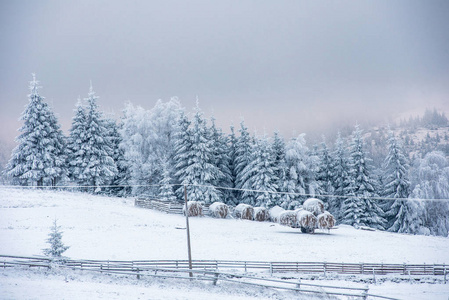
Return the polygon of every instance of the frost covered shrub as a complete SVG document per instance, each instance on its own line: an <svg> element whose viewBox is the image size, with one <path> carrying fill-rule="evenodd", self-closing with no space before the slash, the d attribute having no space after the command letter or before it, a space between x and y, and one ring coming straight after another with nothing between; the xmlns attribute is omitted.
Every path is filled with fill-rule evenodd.
<svg viewBox="0 0 449 300"><path fill-rule="evenodd" d="M271 222L279 222L279 218L281 213L285 211L285 209L284 209L279 206L273 206L269 211L269 217Z"/></svg>
<svg viewBox="0 0 449 300"><path fill-rule="evenodd" d="M229 209L227 205L221 202L215 202L209 206L209 213L212 217L219 218L226 218L229 212Z"/></svg>
<svg viewBox="0 0 449 300"><path fill-rule="evenodd" d="M269 220L269 214L268 210L264 207L255 207L254 210L254 220L262 222Z"/></svg>
<svg viewBox="0 0 449 300"><path fill-rule="evenodd" d="M184 204L183 211L184 215L185 215L187 211L188 216L203 216L203 208L202 204L198 201L188 201L187 204L187 210L185 205Z"/></svg>
<svg viewBox="0 0 449 300"><path fill-rule="evenodd" d="M254 209L252 206L245 204L240 204L238 205L237 205L234 211L234 214L236 218L251 220L253 220L254 216Z"/></svg>
<svg viewBox="0 0 449 300"><path fill-rule="evenodd" d="M69 249L69 246L65 246L62 242L62 231L60 231L60 226L57 225L57 220L55 219L52 228L51 226L51 231L48 235L49 237L46 242L50 244L50 248L47 248L43 250L44 254L48 256L57 257L61 257L62 253Z"/></svg>

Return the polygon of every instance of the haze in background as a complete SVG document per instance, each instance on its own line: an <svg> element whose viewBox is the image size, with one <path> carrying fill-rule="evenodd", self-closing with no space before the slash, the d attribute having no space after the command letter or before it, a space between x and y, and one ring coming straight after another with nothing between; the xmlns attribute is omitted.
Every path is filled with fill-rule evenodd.
<svg viewBox="0 0 449 300"><path fill-rule="evenodd" d="M21 125L18 119L27 102L28 84L34 71L43 88L40 92L53 107L67 133L78 96L86 97L91 79L102 110L120 115L126 100L149 109L160 99L168 100L172 96L177 96L183 105L190 110L198 96L201 108L209 115L213 112L219 125L226 130L232 122L237 126L243 116L250 129L269 134L278 129L286 137L303 132L320 132L357 123L391 120L408 112L424 111L426 107L449 111L449 1L181 1L82 1L1 1L0 6L0 140L12 141Z"/></svg>

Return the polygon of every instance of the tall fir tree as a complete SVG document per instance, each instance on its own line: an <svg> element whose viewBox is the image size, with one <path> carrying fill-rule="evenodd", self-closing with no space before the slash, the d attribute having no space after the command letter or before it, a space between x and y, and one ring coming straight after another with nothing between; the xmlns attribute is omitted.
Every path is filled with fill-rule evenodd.
<svg viewBox="0 0 449 300"><path fill-rule="evenodd" d="M354 218L348 218L348 215L355 214L360 225L368 226L380 229L384 229L385 220L383 217L383 212L376 202L370 198L377 196L374 188L375 184L370 175L370 170L369 159L364 148L364 142L361 130L357 124L352 135L352 139L350 147L350 161L349 165L350 169L348 180L347 191L351 191L358 200L357 209L351 209L345 204L344 211L345 216L343 217L346 222Z"/></svg>
<svg viewBox="0 0 449 300"><path fill-rule="evenodd" d="M70 133L68 139L66 151L68 158L68 168L69 178L76 183L80 184L84 181L86 176L83 172L85 167L87 166L87 162L84 160L86 143L86 125L87 127L86 118L86 109L80 98L78 98L75 111L75 115L72 119L72 125L70 129Z"/></svg>
<svg viewBox="0 0 449 300"><path fill-rule="evenodd" d="M222 193L214 185L218 179L224 176L218 167L214 164L213 149L213 142L210 137L206 122L197 102L192 126L189 130L190 135L186 136L187 140L180 142L180 151L177 155L177 170L176 174L181 180L180 184L187 186L187 197L189 201L203 201L207 204L222 200ZM178 189L178 194L183 194L183 186ZM185 158L186 162L179 162ZM185 149L182 144L186 145Z"/></svg>
<svg viewBox="0 0 449 300"><path fill-rule="evenodd" d="M341 219L343 214L342 211L343 201L347 191L349 171L348 161L348 157L345 145L340 133L339 131L335 144L334 150L331 156L333 160L332 167L333 171L332 178L333 188L335 197L330 198L329 205L329 210L335 217L339 222Z"/></svg>
<svg viewBox="0 0 449 300"><path fill-rule="evenodd" d="M18 144L12 153L11 158L7 165L5 170L6 174L11 180L13 184L32 186L55 186L59 182L65 178L67 173L65 157L65 140L56 117L44 99L38 92L39 86L34 74L33 79L30 83L30 87L29 102L21 116L20 120L24 121L24 125L18 130L22 133L16 138Z"/></svg>
<svg viewBox="0 0 449 300"><path fill-rule="evenodd" d="M251 155L252 147L253 143L247 128L242 120L240 124L239 134L240 134L235 145L235 157L233 162L235 174L235 189L243 189L244 179L242 178L243 174L243 171L251 161ZM242 202L242 192L237 190L236 197L238 203Z"/></svg>
<svg viewBox="0 0 449 300"><path fill-rule="evenodd" d="M75 121L81 122L79 128L84 128L84 138L81 142L81 151L76 155L71 157L71 161L75 159L74 165L80 168L80 176L74 179L79 185L87 187L85 189L96 193L102 190L101 186L110 184L118 172L113 157L113 149L110 143L106 126L102 113L98 110L97 101L98 97L96 97L91 84L88 96L85 100L87 102L84 112L79 115L80 119L75 116L72 125L73 130L78 127Z"/></svg>
<svg viewBox="0 0 449 300"><path fill-rule="evenodd" d="M279 180L276 176L276 167L274 154L270 143L267 138L257 140L252 149L251 161L242 172L243 185L242 198L244 203L254 206L262 206L270 208L277 204L277 200L276 193L278 189L277 185Z"/></svg>
<svg viewBox="0 0 449 300"><path fill-rule="evenodd" d="M230 165L231 160L228 139L219 128L216 127L215 120L214 118L211 118L211 126L209 130L210 136L212 143L213 154L212 157L212 162L220 171L215 185L220 188L225 188L220 190L223 196L224 202L231 205L235 204L234 194L232 189L233 187L233 182L232 173Z"/></svg>
<svg viewBox="0 0 449 300"><path fill-rule="evenodd" d="M124 153L124 149L120 146L122 142L122 138L119 132L119 127L114 119L110 118L105 118L105 123L107 131L107 138L108 142L111 147L112 151L112 157L117 168L117 172L115 176L112 180L110 184L111 186L106 188L105 192L109 194L121 197L125 197L130 195L132 190L129 184L131 176L130 168L128 163L125 158Z"/></svg>
<svg viewBox="0 0 449 300"><path fill-rule="evenodd" d="M170 172L169 161L167 157L165 157L161 159L162 176L161 180L159 184L159 198L163 201L171 202L172 203L177 201L177 199L174 192L174 187Z"/></svg>
<svg viewBox="0 0 449 300"><path fill-rule="evenodd" d="M327 147L324 136L322 141L321 146L318 153L319 161L317 180L320 186L321 191L326 195L323 199L329 206L331 209L331 204L333 199L331 197L334 193L333 181L334 175L333 164L333 160Z"/></svg>
<svg viewBox="0 0 449 300"><path fill-rule="evenodd" d="M387 224L386 228L390 231L405 232L409 230L405 227L411 225L406 220L409 216L406 215L411 209L409 201L403 199L408 198L410 193L410 182L408 178L409 167L408 160L404 154L402 146L391 131L389 132L388 147L388 154L385 159L384 166L384 174L383 178L384 188L383 197L398 199L393 202L386 200L385 207Z"/></svg>

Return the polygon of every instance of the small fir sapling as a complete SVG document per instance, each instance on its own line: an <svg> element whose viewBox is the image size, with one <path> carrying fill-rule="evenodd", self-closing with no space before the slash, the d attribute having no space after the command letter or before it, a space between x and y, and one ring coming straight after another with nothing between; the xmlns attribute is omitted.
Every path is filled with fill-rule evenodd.
<svg viewBox="0 0 449 300"><path fill-rule="evenodd" d="M60 231L61 226L57 226L57 220L55 219L52 228L51 226L51 231L48 235L49 237L46 242L50 244L50 248L47 248L43 250L43 251L46 256L57 257L61 257L61 254L66 251L69 247L70 246L65 246L62 242L62 231Z"/></svg>

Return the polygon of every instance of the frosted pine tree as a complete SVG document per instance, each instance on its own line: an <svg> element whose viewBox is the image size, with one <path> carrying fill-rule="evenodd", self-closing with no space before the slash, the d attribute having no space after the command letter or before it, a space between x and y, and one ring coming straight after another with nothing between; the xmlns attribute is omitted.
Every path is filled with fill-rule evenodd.
<svg viewBox="0 0 449 300"><path fill-rule="evenodd" d="M30 87L29 102L20 118L24 122L23 126L18 130L22 133L16 139L18 144L12 153L11 158L6 167L5 173L11 180L13 184L33 186L54 186L66 176L66 170L64 150L65 142L62 132L55 116L44 99L38 92L39 86L34 74L33 79L30 83Z"/></svg>
<svg viewBox="0 0 449 300"><path fill-rule="evenodd" d="M182 110L178 121L177 130L175 137L175 153L174 157L175 169L175 174L176 184L180 185L184 182L186 182L187 173L186 170L189 165L192 143L193 143L191 134L190 125L191 123L188 118ZM176 191L176 195L180 201L184 199L184 187L180 186Z"/></svg>
<svg viewBox="0 0 449 300"><path fill-rule="evenodd" d="M228 137L228 144L229 144L228 148L229 164L229 168L231 172L231 188L235 188L236 174L235 166L236 150L237 139L235 135L235 133L234 126L230 126L230 133ZM225 199L226 203L227 204L232 205L234 206L238 204L237 195L238 195L237 191L233 190L231 196L227 199Z"/></svg>
<svg viewBox="0 0 449 300"><path fill-rule="evenodd" d="M361 225L382 229L385 223L382 210L375 201L371 200L371 197L376 196L374 188L375 183L370 176L370 167L368 163L370 161L366 154L364 147L364 141L362 135L362 131L357 124L352 135L352 139L350 147L350 161L349 166L350 170L349 174L347 191L351 191L360 201L357 205L358 209L350 213L357 214L360 209L360 213L357 217ZM347 215L351 212L346 205L343 210L344 215L343 218L347 221L348 219Z"/></svg>
<svg viewBox="0 0 449 300"><path fill-rule="evenodd" d="M275 131L272 145L272 149L274 157L275 173L276 179L277 177L278 182L276 183L278 187L277 191L282 192L283 181L285 177L285 142L282 136L277 132ZM276 194L276 205L281 205L283 201L282 200L282 194Z"/></svg>
<svg viewBox="0 0 449 300"><path fill-rule="evenodd" d="M172 203L177 201L177 199L174 193L173 184L170 172L169 163L167 158L162 158L160 165L161 165L162 173L162 178L159 184L159 199L163 201L172 202Z"/></svg>
<svg viewBox="0 0 449 300"><path fill-rule="evenodd" d="M233 188L233 183L232 172L230 168L230 152L227 137L222 133L221 129L217 128L215 124L215 119L211 117L211 126L209 130L211 141L212 139L213 148L212 163L219 168L221 175L214 184L214 185L218 187L229 188ZM220 189L223 195L224 201L228 204L235 204L234 194L232 190L226 189Z"/></svg>
<svg viewBox="0 0 449 300"><path fill-rule="evenodd" d="M66 151L68 158L68 168L69 178L74 182L78 184L83 184L86 176L83 172L87 164L85 159L86 143L87 140L86 133L87 120L85 111L86 109L80 98L78 98L75 111L75 115L72 119L72 125L70 129L70 134L68 138L67 146Z"/></svg>
<svg viewBox="0 0 449 300"><path fill-rule="evenodd" d="M109 194L121 197L125 197L131 194L131 187L129 187L129 183L131 178L131 174L128 162L125 160L124 153L124 149L120 145L122 141L122 138L119 133L119 128L114 119L110 118L105 118L105 126L107 130L107 141L111 147L112 153L112 157L117 168L117 172L115 176L110 183L111 187L105 188L105 192Z"/></svg>
<svg viewBox="0 0 449 300"><path fill-rule="evenodd" d="M251 161L252 141L249 133L247 128L242 120L240 124L240 128L239 131L240 135L237 139L235 146L235 157L233 162L235 174L235 188L242 189L244 182L242 176L243 171ZM237 202L242 202L241 196L241 192L236 194Z"/></svg>
<svg viewBox="0 0 449 300"><path fill-rule="evenodd" d="M192 126L189 131L190 133L186 142L187 146L184 153L177 153L185 156L186 161L181 163L185 166L177 164L178 172L175 174L182 179L181 184L187 186L187 197L189 201L203 201L207 204L222 200L222 193L213 185L220 178L224 176L218 167L214 164L213 149L213 142L210 137L207 126L202 113L197 102ZM183 188L182 186L178 190L178 194L182 194ZM179 155L176 160L179 163L182 158Z"/></svg>
<svg viewBox="0 0 449 300"><path fill-rule="evenodd" d="M109 185L118 172L113 157L113 150L108 140L108 132L102 113L98 110L97 101L98 97L95 94L91 85L88 97L84 99L87 103L86 108L86 122L84 152L84 156L82 159L84 168L82 169L83 179L79 183L82 185L89 186L88 190L96 192L101 190L100 186L105 185Z"/></svg>
<svg viewBox="0 0 449 300"><path fill-rule="evenodd" d="M411 212L409 207L410 203L403 199L408 198L410 191L410 183L408 179L408 175L409 167L408 160L404 154L402 146L391 131L389 132L388 147L388 153L384 163L384 190L383 195L388 198L399 198L393 202L388 201L386 206L388 209L385 214L387 221L387 227L389 231L397 231L404 232L408 230L403 226L412 225L404 222L407 217L406 214Z"/></svg>
<svg viewBox="0 0 449 300"><path fill-rule="evenodd" d="M317 180L323 193L327 195L333 195L334 191L333 182L334 175L333 168L333 160L326 145L324 137L318 155L319 159L319 165L318 170ZM331 197L327 196L327 197L323 198L329 205L333 202ZM335 213L335 211L331 211L331 213Z"/></svg>
<svg viewBox="0 0 449 300"><path fill-rule="evenodd" d="M63 232L59 229L62 227L57 225L57 220L55 219L52 227L51 228L51 232L48 234L49 238L47 239L47 243L50 244L50 248L47 248L43 250L43 251L46 256L57 257L55 258L61 257L62 253L64 253L68 248L69 250L69 246L65 246L62 241L62 234Z"/></svg>
<svg viewBox="0 0 449 300"><path fill-rule="evenodd" d="M333 160L332 167L333 170L332 179L334 194L336 197L330 199L329 207L329 211L335 216L337 220L341 220L342 214L341 207L342 209L343 198L346 194L346 190L348 183L348 176L349 172L348 161L348 157L343 139L341 138L340 131L336 138L334 151L333 151L331 156Z"/></svg>
<svg viewBox="0 0 449 300"><path fill-rule="evenodd" d="M242 199L244 203L254 206L262 206L270 208L277 204L277 199L276 194L278 187L277 185L278 181L276 174L277 169L275 163L275 157L270 143L267 138L256 140L252 150L251 161L242 172L242 178L244 182L243 186Z"/></svg>

